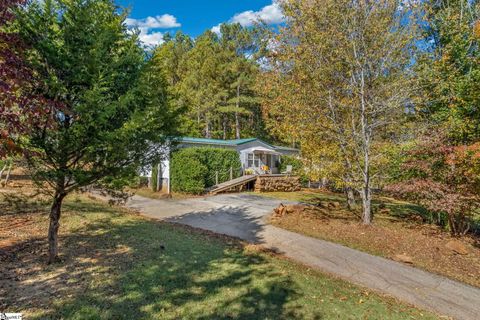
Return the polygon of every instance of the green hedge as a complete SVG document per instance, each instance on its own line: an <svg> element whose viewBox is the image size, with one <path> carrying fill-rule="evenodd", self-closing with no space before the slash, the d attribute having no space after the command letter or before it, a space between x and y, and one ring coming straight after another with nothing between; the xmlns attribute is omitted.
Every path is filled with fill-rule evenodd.
<svg viewBox="0 0 480 320"><path fill-rule="evenodd" d="M279 168L281 173L286 171L286 170L287 165L292 165L292 173L295 175L300 177L300 180L302 184L306 184L307 183L309 179L304 166L303 162L298 157L292 156L281 156L281 160Z"/></svg>
<svg viewBox="0 0 480 320"><path fill-rule="evenodd" d="M214 148L201 148L187 148L178 150L172 153L170 165L170 174L172 191L177 192L183 192L197 194L202 193L207 188L215 185L215 174L218 170L219 183L229 180L230 176L230 168L233 168L233 178L239 177L241 164L237 150Z"/></svg>
<svg viewBox="0 0 480 320"><path fill-rule="evenodd" d="M156 192L157 191L157 187L158 175L159 174L158 169L158 163L155 163L152 167L151 185L151 187L152 191Z"/></svg>
<svg viewBox="0 0 480 320"><path fill-rule="evenodd" d="M298 175L303 173L303 165L302 161L298 158L294 156L288 156L284 155L286 156L281 156L281 160L279 168L281 173L282 172L286 171L287 164L288 165L292 165L292 169L293 173Z"/></svg>

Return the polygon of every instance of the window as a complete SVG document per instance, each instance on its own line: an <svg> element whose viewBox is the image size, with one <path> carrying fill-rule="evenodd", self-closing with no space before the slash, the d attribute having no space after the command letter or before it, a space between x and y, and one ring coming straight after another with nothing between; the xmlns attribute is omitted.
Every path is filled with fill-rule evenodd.
<svg viewBox="0 0 480 320"><path fill-rule="evenodd" d="M258 168L260 165L260 155L256 155L253 153L249 153L247 156L247 166L250 167L254 167Z"/></svg>
<svg viewBox="0 0 480 320"><path fill-rule="evenodd" d="M266 165L270 168L272 168L273 167L272 162L272 157L273 157L271 154L267 154L266 157Z"/></svg>
<svg viewBox="0 0 480 320"><path fill-rule="evenodd" d="M280 156L276 155L274 158L274 166L275 168L279 168L280 166L281 159Z"/></svg>

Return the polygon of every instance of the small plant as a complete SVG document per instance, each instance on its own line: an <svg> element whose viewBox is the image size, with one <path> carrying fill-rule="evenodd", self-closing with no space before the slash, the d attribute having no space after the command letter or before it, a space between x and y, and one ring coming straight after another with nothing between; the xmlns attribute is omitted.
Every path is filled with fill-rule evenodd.
<svg viewBox="0 0 480 320"><path fill-rule="evenodd" d="M246 175L251 175L255 174L255 171L253 169L249 168L247 168L247 170L246 168L244 172L245 174Z"/></svg>

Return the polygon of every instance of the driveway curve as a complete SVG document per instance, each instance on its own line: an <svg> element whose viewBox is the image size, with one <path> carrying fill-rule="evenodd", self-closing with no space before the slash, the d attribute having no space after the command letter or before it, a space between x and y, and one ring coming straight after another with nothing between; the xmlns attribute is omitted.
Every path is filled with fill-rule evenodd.
<svg viewBox="0 0 480 320"><path fill-rule="evenodd" d="M291 202L272 199L250 194L225 194L215 196L182 200L156 200L135 196L128 201L127 206L149 217L186 225L235 237L264 246L302 263L368 288L391 295L416 306L458 319L472 320L480 318L480 289L393 261L365 253L337 244L305 236L269 225L267 219L272 210L281 203L286 204Z"/></svg>

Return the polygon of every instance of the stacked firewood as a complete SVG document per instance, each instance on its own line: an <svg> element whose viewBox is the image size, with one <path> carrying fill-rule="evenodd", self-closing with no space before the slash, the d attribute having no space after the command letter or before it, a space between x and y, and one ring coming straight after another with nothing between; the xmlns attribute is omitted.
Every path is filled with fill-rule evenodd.
<svg viewBox="0 0 480 320"><path fill-rule="evenodd" d="M283 176L279 177L273 176L259 176L256 181L255 186L255 192L278 192L276 191L285 192L292 192L301 190L301 186L299 177L291 176Z"/></svg>

